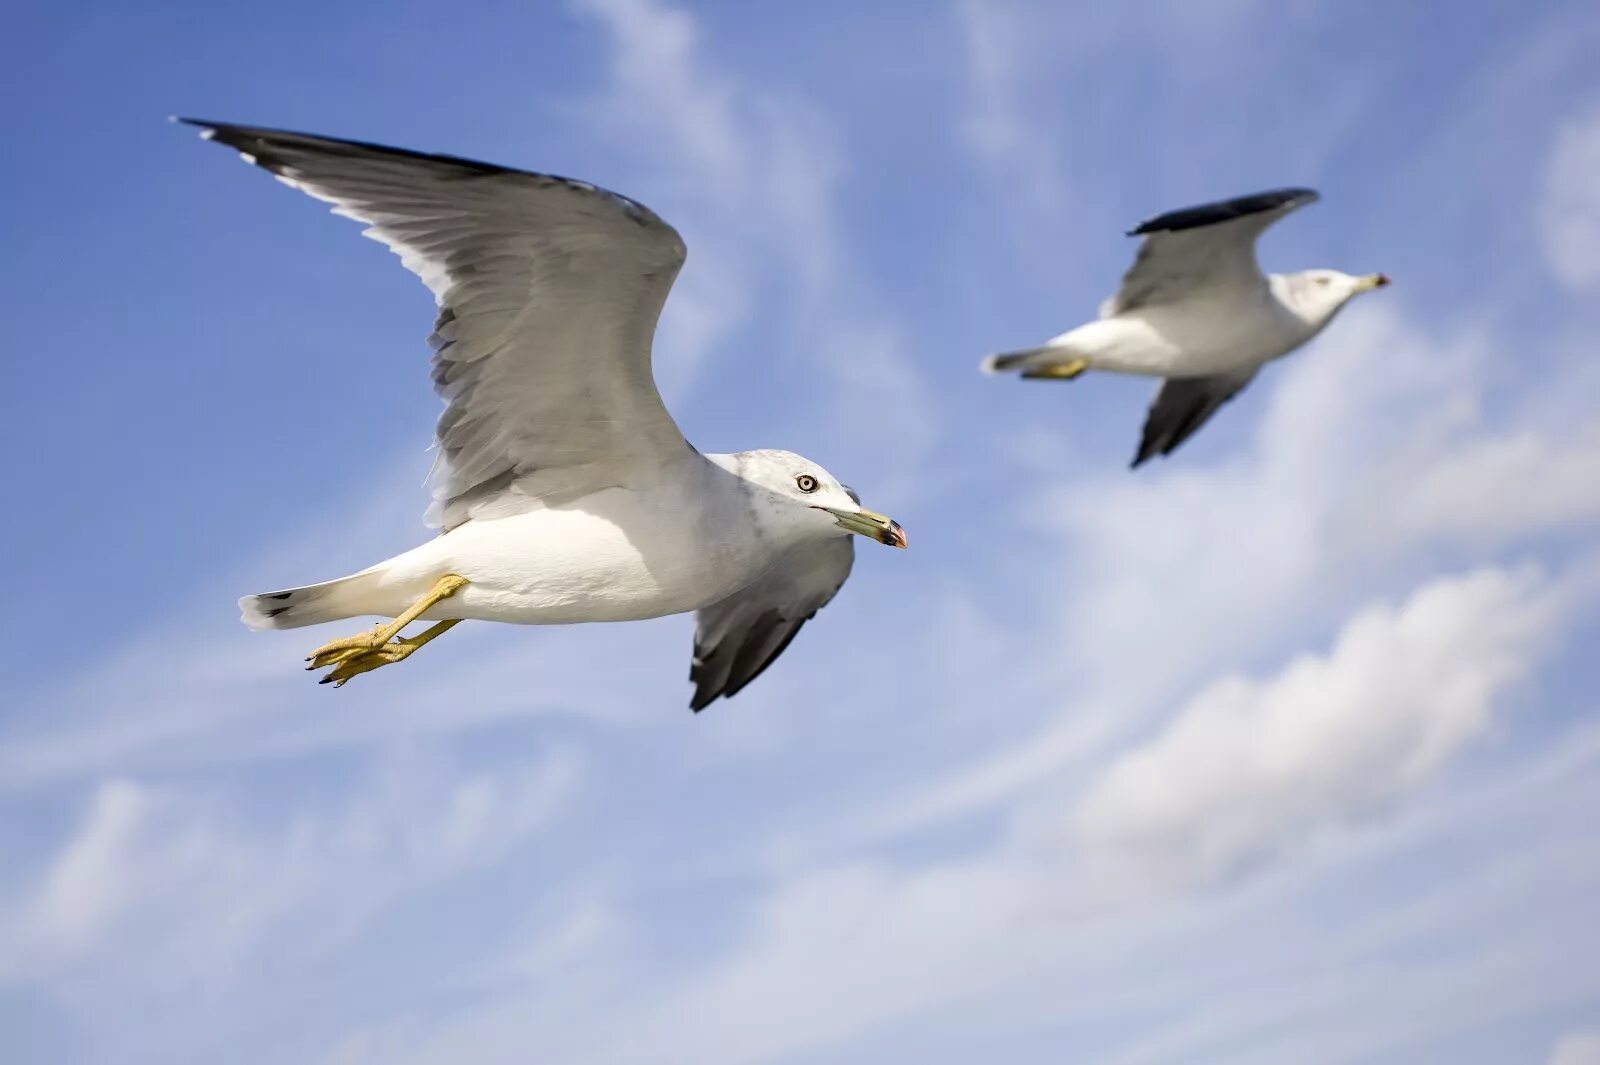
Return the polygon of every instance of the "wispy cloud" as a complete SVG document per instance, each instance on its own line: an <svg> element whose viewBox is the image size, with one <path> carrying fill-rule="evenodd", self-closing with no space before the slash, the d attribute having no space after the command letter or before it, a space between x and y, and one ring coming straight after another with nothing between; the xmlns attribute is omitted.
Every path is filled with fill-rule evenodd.
<svg viewBox="0 0 1600 1065"><path fill-rule="evenodd" d="M598 20L608 34L612 58L608 87L593 101L594 111L622 143L645 147L673 190L668 203L682 218L690 247L690 260L669 305L662 336L672 338L678 319L672 303L681 300L692 325L657 364L671 381L675 364L698 363L754 307L763 285L776 284L782 296L761 309L767 321L744 323L761 351L742 350L737 357L771 358L781 350L796 350L830 376L827 394L834 430L852 433L873 425L880 465L852 475L898 482L884 489L891 497L909 490L937 423L937 406L921 383L900 326L864 294L865 279L851 266L848 229L838 205L841 183L848 173L842 136L832 121L800 99L769 90L706 58L700 25L689 12L654 0L577 0L574 7ZM752 441L739 447L770 446Z"/></svg>
<svg viewBox="0 0 1600 1065"><path fill-rule="evenodd" d="M961 28L969 87L960 129L968 145L996 179L1026 190L1021 208L1058 222L1070 198L1066 172L1055 139L1035 124L1023 101L1037 68L1052 65L1049 43L1032 32L1030 24L1004 5L967 1L955 6Z"/></svg>
<svg viewBox="0 0 1600 1065"><path fill-rule="evenodd" d="M1599 748L1592 733L1529 772L1508 773L1448 802L1416 803L1406 817L1345 840L1312 862L1232 891L1203 893L1158 906L1130 904L1074 908L1074 870L1010 844L977 856L905 867L873 860L815 868L786 878L752 908L735 943L702 972L647 969L636 996L603 996L551 1033L542 1026L533 985L446 1024L390 1061L513 1061L532 1043L573 1062L696 1060L719 1065L773 1060L871 1060L881 1040L924 1048L930 1062L969 1060L963 1048L1001 1028L1016 1038L1122 1065L1195 1061L1350 1063L1466 1030L1487 1018L1514 1017L1600 992L1600 976L1560 960L1600 944L1580 918L1600 875L1599 850L1569 800L1594 794ZM1443 884L1425 870L1437 865L1455 870Z"/></svg>
<svg viewBox="0 0 1600 1065"><path fill-rule="evenodd" d="M1303 844L1326 826L1369 815L1429 781L1461 748L1488 727L1496 697L1553 651L1552 638L1571 607L1589 604L1558 593L1533 573L1493 569L1436 581L1416 591L1400 607L1374 606L1349 619L1328 655L1297 658L1267 682L1232 676L1215 681L1183 707L1155 738L1120 755L1091 786L1072 818L1073 832L1095 859L1122 866L1121 889L1227 873L1292 843Z"/></svg>
<svg viewBox="0 0 1600 1065"><path fill-rule="evenodd" d="M1548 1061L1548 1065L1600 1065L1600 1034L1581 1032L1574 1032L1563 1037L1553 1050Z"/></svg>
<svg viewBox="0 0 1600 1065"><path fill-rule="evenodd" d="M1566 123L1559 131L1546 165L1540 224L1550 270L1559 281L1576 291L1600 288L1600 193L1594 176L1600 172L1600 105Z"/></svg>
<svg viewBox="0 0 1600 1065"><path fill-rule="evenodd" d="M363 937L374 922L443 883L494 864L549 822L578 786L580 767L572 752L559 749L500 768L465 770L440 755L397 749L378 760L370 772L358 772L343 801L290 801L272 817L253 812L225 787L109 778L94 788L76 826L40 874L16 883L5 900L6 921L0 927L0 982L24 978L97 1017L97 1040L114 1041L137 1031L181 1002L206 1001L214 1015L206 1030L167 1040L171 1050L255 1023L246 996L264 994L250 968L313 969Z"/></svg>

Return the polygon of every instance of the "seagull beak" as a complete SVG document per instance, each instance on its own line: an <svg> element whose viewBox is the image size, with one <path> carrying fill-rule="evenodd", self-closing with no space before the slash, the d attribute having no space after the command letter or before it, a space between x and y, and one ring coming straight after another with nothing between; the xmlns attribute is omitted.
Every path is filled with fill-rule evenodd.
<svg viewBox="0 0 1600 1065"><path fill-rule="evenodd" d="M1358 281L1355 291L1362 292L1388 286L1392 281L1386 274L1376 273L1363 276Z"/></svg>
<svg viewBox="0 0 1600 1065"><path fill-rule="evenodd" d="M851 533L862 535L875 540L882 544L904 549L907 545L906 535L899 523L884 515L862 508L854 511L827 507L816 507L834 516L839 526Z"/></svg>

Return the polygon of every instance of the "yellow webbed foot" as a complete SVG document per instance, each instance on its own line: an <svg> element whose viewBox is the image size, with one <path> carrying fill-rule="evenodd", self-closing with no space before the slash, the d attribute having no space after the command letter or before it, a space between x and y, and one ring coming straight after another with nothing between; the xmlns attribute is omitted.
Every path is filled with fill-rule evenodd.
<svg viewBox="0 0 1600 1065"><path fill-rule="evenodd" d="M1080 357L1061 363L1024 370L1020 375L1024 379L1045 379L1068 380L1074 379L1084 373L1089 367L1088 360Z"/></svg>
<svg viewBox="0 0 1600 1065"><path fill-rule="evenodd" d="M459 623L456 619L436 623L414 637L396 639L374 649L352 651L347 657L340 659L334 669L318 682L324 684L331 683L338 687L342 686L355 676L388 665L402 661L427 643Z"/></svg>
<svg viewBox="0 0 1600 1065"><path fill-rule="evenodd" d="M336 664L375 651L384 646L388 639L384 631L387 626L379 624L367 632L349 637L333 640L316 649L306 659L306 670L313 670Z"/></svg>
<svg viewBox="0 0 1600 1065"><path fill-rule="evenodd" d="M333 683L340 687L354 676L403 659L456 624L456 620L440 621L414 638L397 638L404 627L442 600L454 594L469 583L460 575L448 574L438 580L429 592L396 618L365 633L331 641L315 650L307 659L307 669L335 667L320 683Z"/></svg>
<svg viewBox="0 0 1600 1065"><path fill-rule="evenodd" d="M336 687L341 687L355 676L402 660L410 651L403 648L403 641L396 643L391 643L375 650L352 652L352 656L342 660L325 676L319 680L319 684L332 684Z"/></svg>

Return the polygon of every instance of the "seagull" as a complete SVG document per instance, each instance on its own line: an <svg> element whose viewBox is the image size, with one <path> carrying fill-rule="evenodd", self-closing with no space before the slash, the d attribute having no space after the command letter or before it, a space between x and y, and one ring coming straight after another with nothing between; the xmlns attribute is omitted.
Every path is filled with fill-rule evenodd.
<svg viewBox="0 0 1600 1065"><path fill-rule="evenodd" d="M350 576L241 598L242 621L252 629L287 629L363 616L391 619L364 633L323 644L306 661L337 687L362 673L403 660L463 620L540 624L635 620L695 611L692 710L738 692L777 659L808 619L833 598L853 568L853 534L904 549L907 537L898 522L862 507L858 496L817 463L785 450L703 455L688 443L662 403L651 372L651 343L660 311L686 255L679 233L641 203L581 181L348 140L181 118L290 186L333 205L333 212L360 222L432 290L438 309L432 335L432 379L447 405L437 424L432 540ZM418 619L434 623L412 637L400 633Z"/></svg>
<svg viewBox="0 0 1600 1065"><path fill-rule="evenodd" d="M1039 347L989 356L981 366L988 373L1016 371L1025 379L1074 379L1089 369L1160 377L1164 379L1149 409L1133 468L1156 455L1169 455L1250 382L1262 365L1296 350L1316 336L1355 295L1390 284L1386 274L1353 275L1322 269L1263 276L1254 253L1258 236L1277 220L1320 197L1308 188L1284 188L1171 211L1147 220L1126 234L1143 238L1133 265L1123 277L1119 290L1101 305L1099 319L1055 337Z"/></svg>

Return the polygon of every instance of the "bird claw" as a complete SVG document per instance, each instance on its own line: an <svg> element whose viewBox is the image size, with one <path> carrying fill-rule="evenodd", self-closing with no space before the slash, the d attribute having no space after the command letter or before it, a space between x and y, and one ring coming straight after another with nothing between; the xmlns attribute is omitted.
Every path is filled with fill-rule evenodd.
<svg viewBox="0 0 1600 1065"><path fill-rule="evenodd" d="M331 641L314 650L306 659L308 671L318 669L348 661L378 650L387 642L381 624L364 633Z"/></svg>
<svg viewBox="0 0 1600 1065"><path fill-rule="evenodd" d="M411 637L395 636L393 640L377 641L383 634L381 627L373 633L332 642L311 655L312 669L330 665L334 667L319 683L331 683L336 687L341 687L354 677L381 667L402 661L429 642L458 624L459 620L444 620Z"/></svg>
<svg viewBox="0 0 1600 1065"><path fill-rule="evenodd" d="M308 670L335 667L318 683L333 683L337 688L359 674L400 661L458 623L458 619L438 621L414 637L400 637L400 632L427 610L467 585L468 581L457 574L447 574L436 581L431 591L388 624L381 624L362 634L330 641L315 650L306 660Z"/></svg>
<svg viewBox="0 0 1600 1065"><path fill-rule="evenodd" d="M331 683L336 687L340 687L356 676L404 660L420 645L410 640L400 639L376 648L360 649L352 648L338 653L339 657L329 660L336 667L320 680L319 684Z"/></svg>

